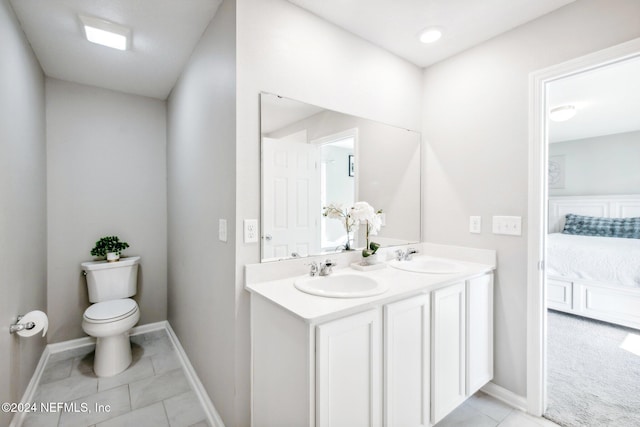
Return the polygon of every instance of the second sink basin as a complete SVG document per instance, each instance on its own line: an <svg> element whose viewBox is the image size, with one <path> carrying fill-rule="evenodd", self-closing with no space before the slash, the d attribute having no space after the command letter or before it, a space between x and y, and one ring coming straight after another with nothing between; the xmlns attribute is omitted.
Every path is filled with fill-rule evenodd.
<svg viewBox="0 0 640 427"><path fill-rule="evenodd" d="M389 265L395 268L407 271L423 273L438 274L453 274L462 272L464 267L460 264L450 260L437 258L426 256L418 256L420 257L415 257L410 260L405 260L401 261L395 260L389 262Z"/></svg>
<svg viewBox="0 0 640 427"><path fill-rule="evenodd" d="M314 295L337 298L355 298L372 296L381 294L387 291L389 288L371 277L356 273L336 273L328 276L319 276L313 277L309 276L301 277L295 280L294 285L300 291Z"/></svg>

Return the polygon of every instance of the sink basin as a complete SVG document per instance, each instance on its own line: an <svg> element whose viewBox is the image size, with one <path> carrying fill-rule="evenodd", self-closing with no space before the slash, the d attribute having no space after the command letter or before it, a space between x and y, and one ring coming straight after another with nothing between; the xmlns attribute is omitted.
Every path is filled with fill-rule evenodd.
<svg viewBox="0 0 640 427"><path fill-rule="evenodd" d="M388 287L382 284L370 276L354 273L334 274L327 276L318 276L314 277L308 276L302 277L295 280L294 285L300 291L314 295L327 297L340 298L353 298L373 296L381 294L387 291Z"/></svg>
<svg viewBox="0 0 640 427"><path fill-rule="evenodd" d="M410 260L405 260L401 261L395 260L389 262L389 266L402 270L421 273L440 274L453 274L463 272L464 267L460 264L450 260L424 256L419 257L415 257Z"/></svg>

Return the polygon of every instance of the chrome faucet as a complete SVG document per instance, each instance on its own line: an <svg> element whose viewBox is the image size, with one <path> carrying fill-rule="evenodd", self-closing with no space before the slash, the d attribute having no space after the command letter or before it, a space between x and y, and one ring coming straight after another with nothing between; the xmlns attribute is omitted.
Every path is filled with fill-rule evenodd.
<svg viewBox="0 0 640 427"><path fill-rule="evenodd" d="M323 263L322 261L320 264L320 270L319 275L322 276L327 276L331 274L332 272L332 267L336 265L334 262L329 259L328 259Z"/></svg>
<svg viewBox="0 0 640 427"><path fill-rule="evenodd" d="M308 264L310 267L309 275L312 277L314 277L318 275L319 273L319 268L318 263L314 261Z"/></svg>
<svg viewBox="0 0 640 427"><path fill-rule="evenodd" d="M314 261L308 264L310 267L309 275L312 277L319 276L327 276L332 273L332 269L336 264L328 258L326 261L318 263Z"/></svg>
<svg viewBox="0 0 640 427"><path fill-rule="evenodd" d="M396 259L399 261L409 261L411 260L413 255L419 252L419 251L414 248L408 248L406 251L404 250L399 249L395 251L396 255Z"/></svg>

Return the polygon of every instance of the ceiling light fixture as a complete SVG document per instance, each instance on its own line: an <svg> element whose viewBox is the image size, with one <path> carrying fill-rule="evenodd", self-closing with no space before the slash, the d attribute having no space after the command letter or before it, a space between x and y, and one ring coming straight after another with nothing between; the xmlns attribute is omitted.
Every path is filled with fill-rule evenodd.
<svg viewBox="0 0 640 427"><path fill-rule="evenodd" d="M438 27L429 27L422 31L419 36L419 39L421 42L426 44L435 42L439 40L442 36L442 30Z"/></svg>
<svg viewBox="0 0 640 427"><path fill-rule="evenodd" d="M128 28L102 19L80 15L79 17L83 25L86 37L88 41L105 46L123 51L128 49L130 41L131 30Z"/></svg>
<svg viewBox="0 0 640 427"><path fill-rule="evenodd" d="M572 118L576 115L577 111L575 105L563 105L556 107L552 108L549 113L549 119L555 122L563 122L568 120Z"/></svg>

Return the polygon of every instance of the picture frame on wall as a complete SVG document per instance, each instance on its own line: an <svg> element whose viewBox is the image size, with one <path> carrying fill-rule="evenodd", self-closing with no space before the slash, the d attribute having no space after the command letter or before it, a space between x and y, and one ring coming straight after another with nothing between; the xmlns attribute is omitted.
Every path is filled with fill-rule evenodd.
<svg viewBox="0 0 640 427"><path fill-rule="evenodd" d="M355 175L355 166L354 155L349 155L348 158L348 176L350 177L354 177Z"/></svg>
<svg viewBox="0 0 640 427"><path fill-rule="evenodd" d="M548 183L549 189L561 189L565 188L565 161L564 156L560 155L559 155L549 157L548 172Z"/></svg>

